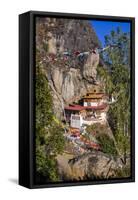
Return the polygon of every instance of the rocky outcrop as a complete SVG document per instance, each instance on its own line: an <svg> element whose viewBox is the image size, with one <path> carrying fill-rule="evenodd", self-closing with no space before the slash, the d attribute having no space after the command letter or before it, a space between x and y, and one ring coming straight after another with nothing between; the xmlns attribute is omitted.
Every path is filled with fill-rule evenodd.
<svg viewBox="0 0 138 200"><path fill-rule="evenodd" d="M119 157L115 158L104 153L96 151L92 151L94 152L87 153L77 157L71 159L67 161L66 157L64 156L59 157L58 161L58 165L60 170L60 174L62 177L63 175L65 179L74 180L82 180L89 179L91 180L104 178L103 179L113 178L116 177L117 179L117 172L122 170L126 168L130 164L129 160L127 164L124 164L120 158Z"/></svg>
<svg viewBox="0 0 138 200"><path fill-rule="evenodd" d="M99 63L99 54L95 54L91 53L88 57L85 63L84 62L83 71L83 77L87 80L91 82L95 80L96 80L97 72L97 67Z"/></svg>
<svg viewBox="0 0 138 200"><path fill-rule="evenodd" d="M108 156L107 155L100 152L93 152L89 154L85 154L77 159L77 158L71 160L70 163L69 163L72 169L72 173L75 179L83 179L87 176L89 178L94 177L107 178L115 176L115 170L119 167L113 158Z"/></svg>
<svg viewBox="0 0 138 200"><path fill-rule="evenodd" d="M62 104L67 104L71 103L76 102L84 95L90 90L94 87L94 81L97 73L96 70L98 60L97 56L94 64L89 66L88 68L88 63L87 63L82 70L78 68L70 68L67 70L59 67L55 67L51 70L46 72L46 74L51 90L51 91L53 98L54 110L57 116L60 117L60 113L62 113Z"/></svg>
<svg viewBox="0 0 138 200"><path fill-rule="evenodd" d="M99 55L92 52L91 50L96 46L100 46L99 41L93 29L88 20L81 20L46 18L37 18L36 22L36 42L37 52L39 52L39 57L41 64L45 71L46 77L47 77L53 98L53 109L57 117L60 118L63 116L63 108L65 104L73 103L74 101L78 101L82 96L86 94L89 89L93 88L96 79L97 73L97 66L99 63ZM81 60L74 56L74 51L87 52L91 52L91 53ZM61 56L64 51L68 51L72 54L67 61L62 60ZM57 58L55 61L51 62L48 61L48 57L51 53L53 55Z"/></svg>
<svg viewBox="0 0 138 200"><path fill-rule="evenodd" d="M96 34L89 21L87 20L70 19L50 18L42 18L37 17L36 20L36 41L37 49L40 49L40 47L44 46L44 44L49 44L49 49L41 48L42 52L48 53L52 48L52 52L55 48L55 53L57 53L57 51L61 52L66 51L66 50L71 52L78 51L86 51L90 50L94 47L96 46L100 46L100 43Z"/></svg>

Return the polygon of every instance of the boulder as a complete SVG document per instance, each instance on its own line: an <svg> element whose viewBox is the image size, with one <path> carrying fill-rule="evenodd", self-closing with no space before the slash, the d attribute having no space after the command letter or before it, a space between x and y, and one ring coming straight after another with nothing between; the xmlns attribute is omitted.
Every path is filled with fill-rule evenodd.
<svg viewBox="0 0 138 200"><path fill-rule="evenodd" d="M93 151L93 152L83 154L83 155L67 160L68 157L64 156L60 156L58 160L58 166L60 170L60 174L66 181L66 179L73 180L89 180L102 179L117 178L117 171L125 169L126 165L124 165L124 164L119 157L113 158L115 157L106 154L102 152L97 151ZM129 164L130 166L130 163L126 163Z"/></svg>

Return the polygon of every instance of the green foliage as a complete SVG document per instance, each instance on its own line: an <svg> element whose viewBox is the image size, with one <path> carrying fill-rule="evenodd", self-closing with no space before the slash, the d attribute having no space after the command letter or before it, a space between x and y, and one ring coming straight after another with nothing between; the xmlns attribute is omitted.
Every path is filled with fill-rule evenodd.
<svg viewBox="0 0 138 200"><path fill-rule="evenodd" d="M126 66L129 67L130 67L130 35L131 34L122 32L120 28L118 27L117 29L110 32L110 34L105 36L105 45L113 45L117 47L115 48L109 49L106 51L105 51L103 56L105 61L108 66L109 64L111 68L113 68L118 64L128 65Z"/></svg>
<svg viewBox="0 0 138 200"><path fill-rule="evenodd" d="M58 181L58 175L56 161L54 157L46 155L44 146L40 146L40 145L36 147L36 168L38 173L45 177L46 177L47 181L53 180L54 181Z"/></svg>
<svg viewBox="0 0 138 200"><path fill-rule="evenodd" d="M116 170L116 177L120 178L121 177L126 178L131 176L131 170L129 166L128 167L124 167L126 168Z"/></svg>
<svg viewBox="0 0 138 200"><path fill-rule="evenodd" d="M107 131L108 131L108 129L106 125L103 125L99 123L97 123L90 126L87 126L86 130L90 135L90 133L94 133L97 141L98 141L100 145L103 152L108 154L111 155L117 155L117 153L115 145L113 139L110 138Z"/></svg>
<svg viewBox="0 0 138 200"><path fill-rule="evenodd" d="M39 67L37 67L36 70L36 128L38 131L39 127L42 131L42 128L46 127L47 125L51 125L52 123L53 114L52 113L52 100L48 86L48 84L46 78L42 72L42 69Z"/></svg>
<svg viewBox="0 0 138 200"><path fill-rule="evenodd" d="M103 83L104 81L105 88L105 92L110 95L113 91L114 87L111 77L111 75L109 73L108 69L106 69L102 67L98 66L97 71L97 78L101 80Z"/></svg>
<svg viewBox="0 0 138 200"><path fill-rule="evenodd" d="M54 121L54 119L52 107L53 107L52 103L52 99L47 81L42 69L39 65L37 65L36 70L36 171L42 176L46 177L46 180L52 181L56 181L59 179L58 174L56 158L57 154L58 154L62 153L64 146L64 138L63 133L64 131L62 127Z"/></svg>
<svg viewBox="0 0 138 200"><path fill-rule="evenodd" d="M130 137L124 136L122 132L117 132L116 137L117 144L120 151L121 155L125 156L125 155L130 153ZM125 157L124 158L125 160Z"/></svg>
<svg viewBox="0 0 138 200"><path fill-rule="evenodd" d="M105 134L101 135L100 134L97 138L97 139L99 142L101 146L103 152L109 154L109 155L113 155L116 156L117 154L116 148L114 144L114 141L113 140L109 138L110 137Z"/></svg>
<svg viewBox="0 0 138 200"><path fill-rule="evenodd" d="M105 125L100 124L102 123L95 123L95 124L87 126L86 130L89 134L94 133L96 137L97 136L100 135L108 133L107 132L107 128L109 128Z"/></svg>
<svg viewBox="0 0 138 200"><path fill-rule="evenodd" d="M48 53L49 46L47 42L46 41L43 45L43 47L46 53L47 51Z"/></svg>
<svg viewBox="0 0 138 200"><path fill-rule="evenodd" d="M112 129L116 139L118 148L121 154L125 154L125 153L130 151L130 92L131 94L130 87L130 63L129 59L130 51L130 41L129 34L125 33L123 33L119 27L116 31L112 31L109 35L105 36L105 44L106 46L110 45L114 45L114 47L109 49L105 52L103 54L103 59L107 66L107 70L100 67L98 69L98 74L101 78L105 84L106 90L109 96L114 96L115 100L116 98L116 103L110 105L110 108L108 112L109 119L109 123Z"/></svg>

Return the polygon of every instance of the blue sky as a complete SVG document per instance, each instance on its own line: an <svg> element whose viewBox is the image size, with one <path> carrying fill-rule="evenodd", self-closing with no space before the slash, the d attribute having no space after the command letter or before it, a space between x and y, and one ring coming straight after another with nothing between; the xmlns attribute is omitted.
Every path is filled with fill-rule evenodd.
<svg viewBox="0 0 138 200"><path fill-rule="evenodd" d="M116 30L117 27L120 27L123 32L130 32L130 23L128 22L117 22L107 21L91 20L90 22L96 33L98 37L102 44L103 47L104 45L104 36L110 33L111 30Z"/></svg>

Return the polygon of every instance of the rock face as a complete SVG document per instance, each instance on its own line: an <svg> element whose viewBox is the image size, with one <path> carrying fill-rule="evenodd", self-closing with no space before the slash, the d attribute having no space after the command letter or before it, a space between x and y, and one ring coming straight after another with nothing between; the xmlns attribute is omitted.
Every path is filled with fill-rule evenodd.
<svg viewBox="0 0 138 200"><path fill-rule="evenodd" d="M52 49L52 51L55 47L55 52L59 51L60 52L65 51L67 50L71 52L76 51L87 51L91 49L96 46L100 46L100 43L93 28L88 20L69 19L53 18L41 18L37 17L36 22L36 40L37 48L39 49L45 44L50 44L50 48L46 50L48 51L47 52ZM45 51L43 48L40 50Z"/></svg>
<svg viewBox="0 0 138 200"><path fill-rule="evenodd" d="M88 57L85 63L84 62L83 71L83 76L85 79L89 81L94 80L96 79L97 71L97 66L99 63L99 54L93 54L91 53Z"/></svg>
<svg viewBox="0 0 138 200"><path fill-rule="evenodd" d="M75 179L77 178L77 179L81 178L82 180L86 176L90 178L91 177L98 177L107 178L112 177L114 176L114 172L118 167L116 162L111 158L105 154L104 154L100 152L95 152L85 155L81 156L83 157L78 158L78 160L74 161L75 160L71 160L70 165L71 165L73 174ZM81 177L80 175L81 173Z"/></svg>
<svg viewBox="0 0 138 200"><path fill-rule="evenodd" d="M96 79L97 73L97 66L99 63L99 55L91 52L91 50L96 46L100 46L98 39L93 29L88 20L81 20L46 18L37 18L36 25L36 42L37 52L39 52L39 57L41 64L45 71L46 76L48 80L53 98L53 105L55 114L59 119L63 114L63 108L65 104L74 103L72 102L77 101L93 87ZM85 52L89 52L91 53L81 60L74 56L75 51ZM61 59L61 54L65 51L71 52L71 56L65 61ZM47 58L49 54L53 54L56 58L53 62L48 62L48 58Z"/></svg>
<svg viewBox="0 0 138 200"><path fill-rule="evenodd" d="M91 66L86 65L82 71L81 69L69 68L68 70L62 69L59 67L54 68L51 70L46 72L46 75L48 79L51 90L51 91L53 98L54 110L57 116L60 117L60 113L62 113L62 109L63 105L75 102L76 101L77 101L90 90L94 87L94 81L97 73L96 70L97 65L96 64L98 62L96 59L95 64L95 65Z"/></svg>
<svg viewBox="0 0 138 200"><path fill-rule="evenodd" d="M64 166L63 163L63 157L58 160L60 171L61 176L64 176L65 179L76 180L83 180L88 179L92 180L100 178L101 179L105 179L117 177L116 173L118 170L122 170L125 166L121 160L122 159L118 158L114 159L113 157L108 155L101 152L95 151L96 152L92 151L94 152L87 153L69 160L68 162L66 161L64 157Z"/></svg>

